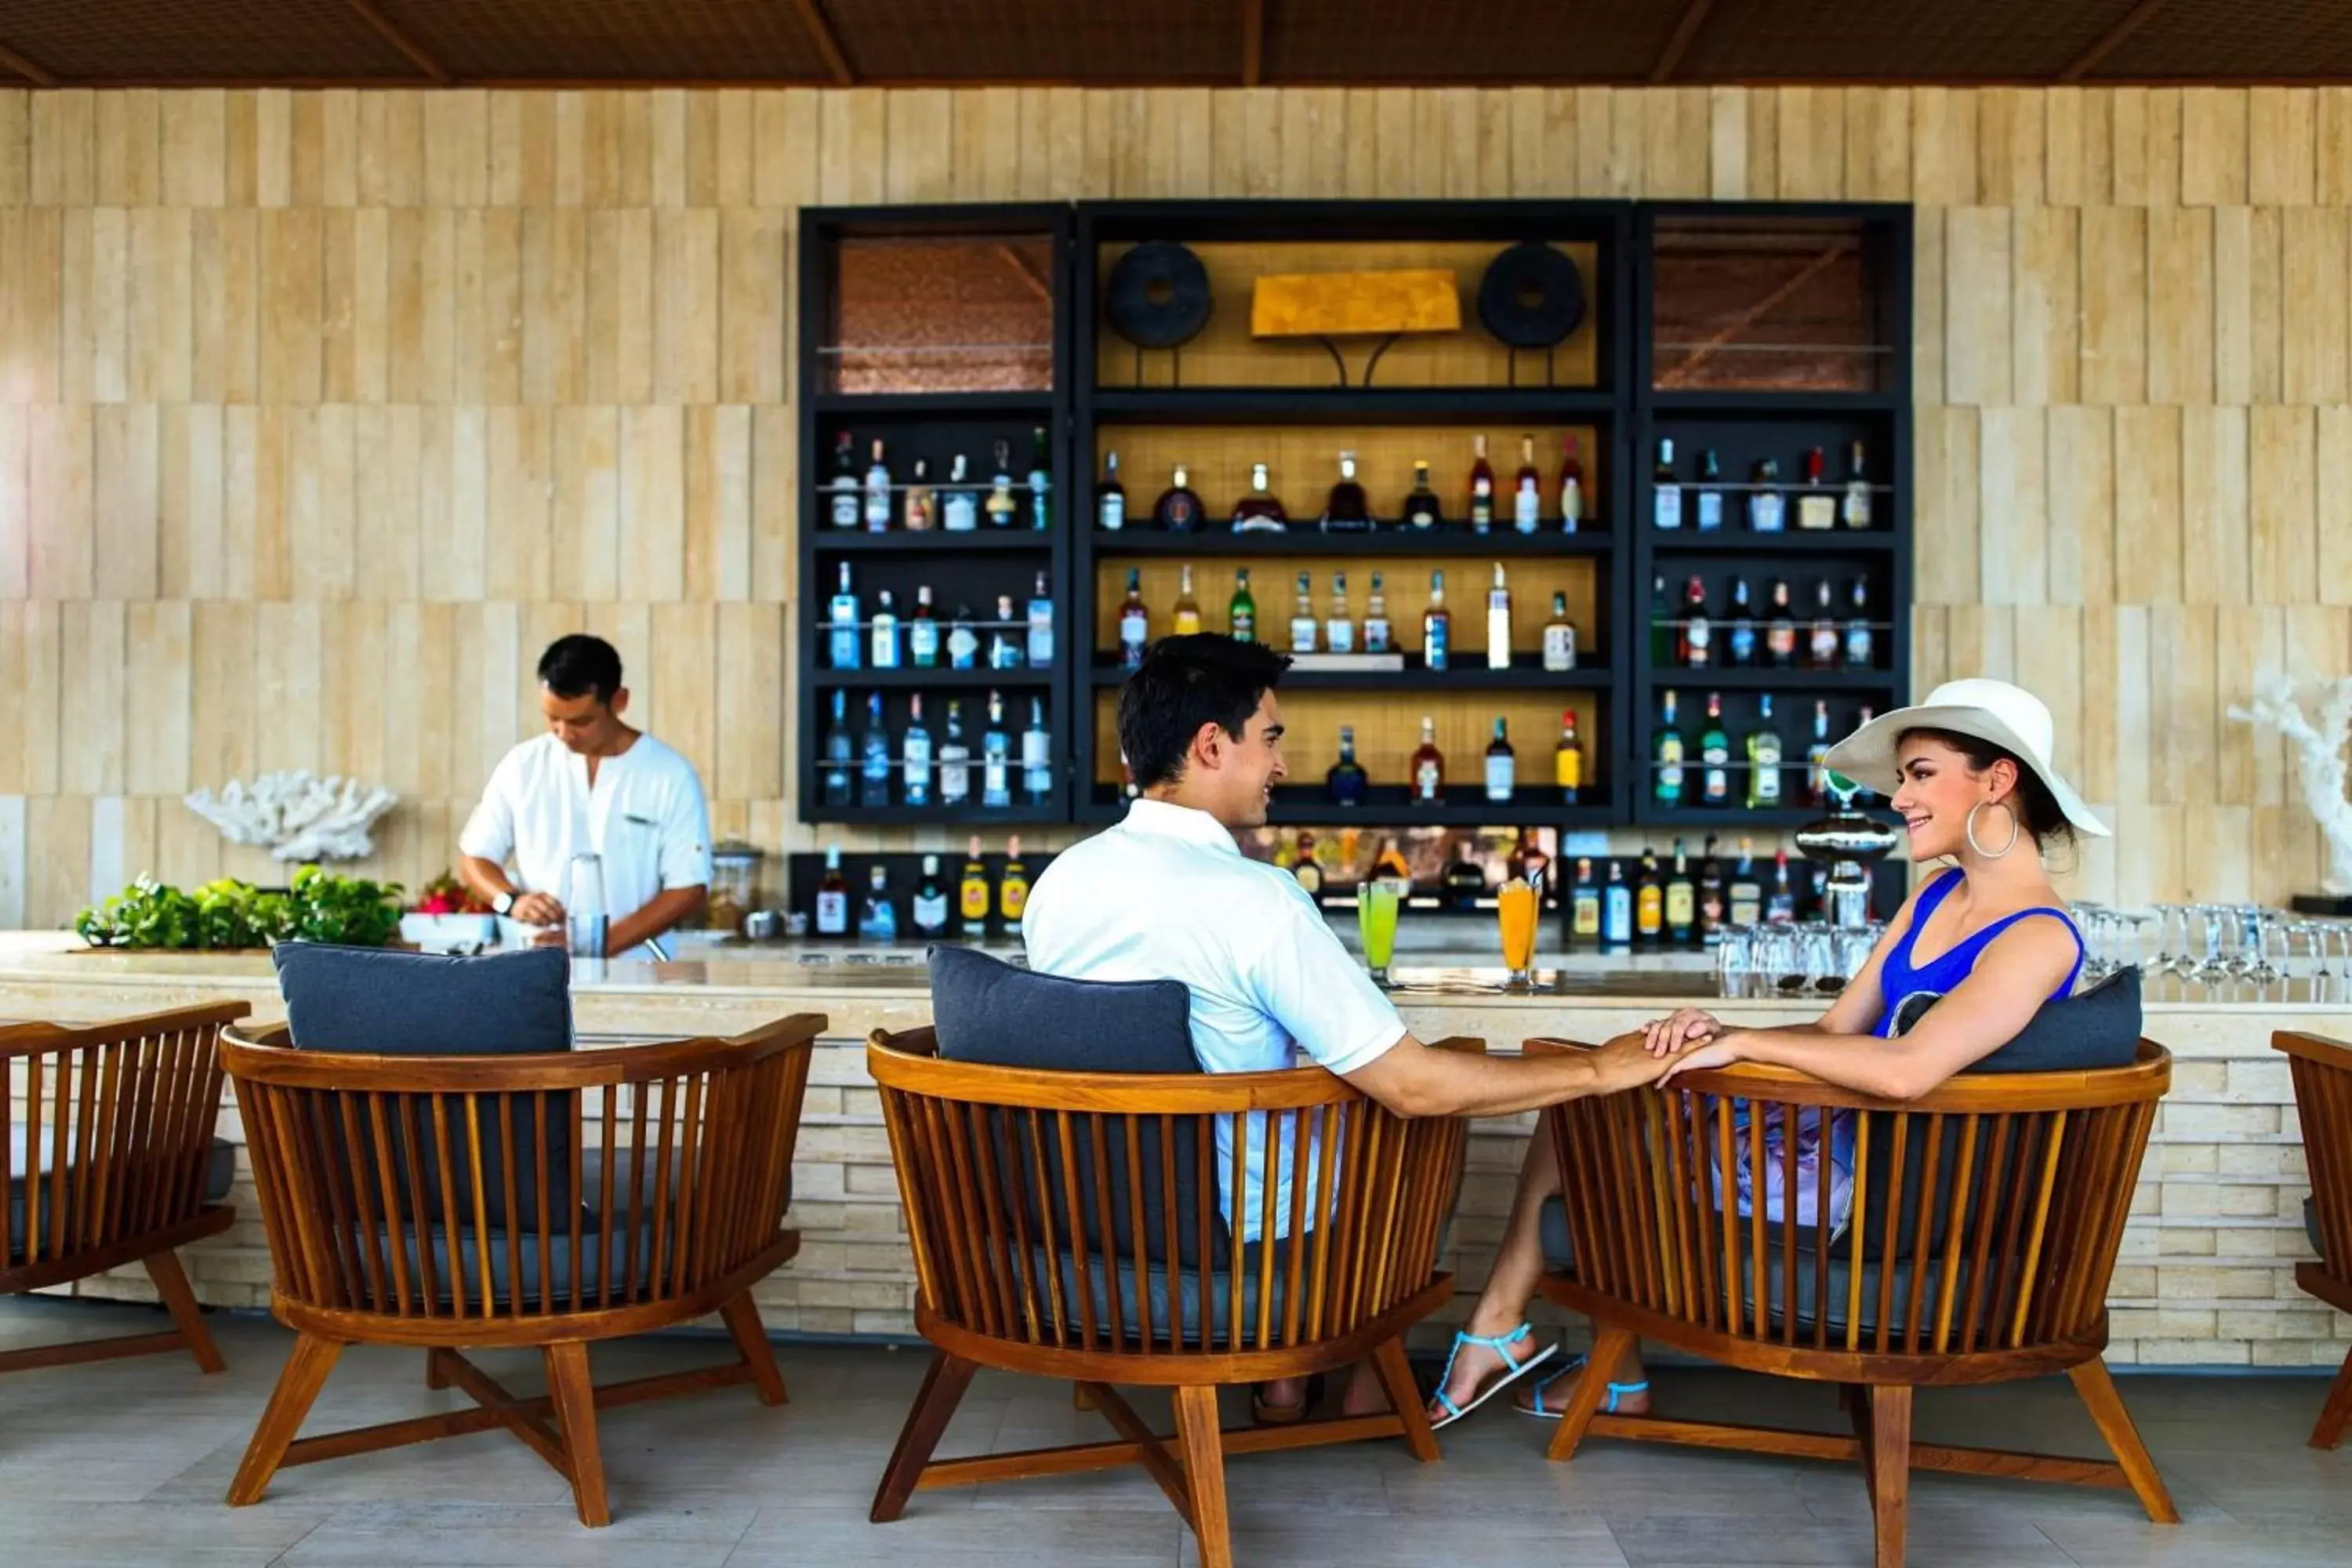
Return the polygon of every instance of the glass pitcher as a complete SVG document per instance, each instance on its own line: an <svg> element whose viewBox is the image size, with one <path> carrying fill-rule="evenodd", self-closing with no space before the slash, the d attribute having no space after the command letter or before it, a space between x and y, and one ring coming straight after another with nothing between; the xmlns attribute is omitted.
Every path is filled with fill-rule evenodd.
<svg viewBox="0 0 2352 1568"><path fill-rule="evenodd" d="M568 867L563 901L566 916L566 950L576 958L604 958L608 922L600 857L593 853L574 854Z"/></svg>

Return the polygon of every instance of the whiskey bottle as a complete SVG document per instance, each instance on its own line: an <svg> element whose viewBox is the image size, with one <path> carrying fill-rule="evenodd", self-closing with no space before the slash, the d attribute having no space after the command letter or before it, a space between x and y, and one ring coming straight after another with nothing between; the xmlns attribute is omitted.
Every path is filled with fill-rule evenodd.
<svg viewBox="0 0 2352 1568"><path fill-rule="evenodd" d="M1727 893L1727 919L1734 927L1751 927L1760 922L1762 912L1762 889L1755 869L1752 839L1744 836L1739 841L1740 854L1734 868Z"/></svg>
<svg viewBox="0 0 2352 1568"><path fill-rule="evenodd" d="M1167 531L1195 531L1202 526L1202 508L1199 496L1190 488L1185 465L1174 465L1171 487L1161 494L1154 508L1154 521L1157 526Z"/></svg>
<svg viewBox="0 0 2352 1568"><path fill-rule="evenodd" d="M1579 736L1575 710L1570 709L1563 711L1560 735L1555 750L1555 782L1564 804L1571 805L1578 804L1583 782L1585 761L1584 752Z"/></svg>
<svg viewBox="0 0 2352 1568"><path fill-rule="evenodd" d="M1386 653L1391 650L1392 634L1385 602L1383 574L1375 570L1371 574L1367 613L1363 626L1363 650L1368 653Z"/></svg>
<svg viewBox="0 0 2352 1568"><path fill-rule="evenodd" d="M1290 647L1293 654L1312 654L1317 650L1318 624L1311 601L1310 574L1302 570L1297 575L1294 613L1290 622Z"/></svg>
<svg viewBox="0 0 2352 1568"><path fill-rule="evenodd" d="M1702 531L1719 531L1723 527L1724 494L1720 488L1721 473L1717 452L1711 447L1703 452L1701 463L1701 485L1695 496L1696 528Z"/></svg>
<svg viewBox="0 0 2352 1568"><path fill-rule="evenodd" d="M1334 572L1329 616L1326 622L1324 637L1326 649L1333 654L1350 654L1356 650L1355 626L1349 609L1345 572Z"/></svg>
<svg viewBox="0 0 2352 1568"><path fill-rule="evenodd" d="M1664 892L1655 851L1645 848L1642 854L1635 896L1637 937L1644 943L1654 944L1661 941L1664 930Z"/></svg>
<svg viewBox="0 0 2352 1568"><path fill-rule="evenodd" d="M1339 477L1329 489L1319 526L1326 532L1370 532L1373 525L1365 493L1356 476L1355 454L1351 451L1342 451L1339 458Z"/></svg>
<svg viewBox="0 0 2352 1568"><path fill-rule="evenodd" d="M1834 528L1836 521L1836 499L1826 486L1824 452L1817 446L1807 452L1804 466L1805 490L1799 498L1798 520L1799 529L1806 531L1823 531Z"/></svg>
<svg viewBox="0 0 2352 1568"><path fill-rule="evenodd" d="M877 437L871 441L871 460L864 481L864 521L867 532L884 532L889 530L892 521L891 478L885 456L885 442Z"/></svg>
<svg viewBox="0 0 2352 1568"><path fill-rule="evenodd" d="M1574 625L1568 619L1565 592L1556 591L1553 595L1551 618L1543 628L1542 668L1548 672L1566 672L1574 670L1577 664L1577 643Z"/></svg>
<svg viewBox="0 0 2352 1568"><path fill-rule="evenodd" d="M1705 726L1699 742L1702 770L1701 805L1711 808L1729 805L1730 744L1722 720L1720 693L1708 693Z"/></svg>
<svg viewBox="0 0 2352 1568"><path fill-rule="evenodd" d="M1601 893L1593 879L1591 858L1580 858L1577 862L1576 877L1570 891L1570 944L1577 946L1595 946L1600 940L1601 926Z"/></svg>
<svg viewBox="0 0 2352 1568"><path fill-rule="evenodd" d="M1754 465L1747 508L1748 528L1753 532L1777 532L1785 531L1785 499L1778 488L1779 471L1777 460L1767 458Z"/></svg>
<svg viewBox="0 0 2352 1568"><path fill-rule="evenodd" d="M843 430L837 434L835 458L835 471L831 485L830 514L832 525L838 529L856 529L862 521L860 485L856 458L854 437L850 431Z"/></svg>
<svg viewBox="0 0 2352 1568"><path fill-rule="evenodd" d="M1775 668L1791 668L1796 661L1797 636L1790 589L1784 579L1775 579L1771 590L1771 610L1766 631L1766 647L1769 664Z"/></svg>
<svg viewBox="0 0 2352 1568"><path fill-rule="evenodd" d="M1006 859L998 885L998 911L1003 929L1008 932L1018 932L1025 909L1025 901L1031 886L1017 835L1007 838Z"/></svg>
<svg viewBox="0 0 2352 1568"><path fill-rule="evenodd" d="M1339 761L1327 773L1327 784L1330 801L1341 806L1358 806L1363 804L1368 787L1367 773L1356 758L1353 726L1344 725L1340 728Z"/></svg>
<svg viewBox="0 0 2352 1568"><path fill-rule="evenodd" d="M1498 562L1493 566L1493 582L1487 596L1486 629L1486 665L1489 669L1509 669L1512 660L1512 605L1504 566Z"/></svg>
<svg viewBox="0 0 2352 1568"><path fill-rule="evenodd" d="M1696 885L1690 871L1685 840L1678 837L1675 841L1672 867L1664 885L1664 911L1666 931L1672 941L1679 944L1688 944L1692 939L1696 922Z"/></svg>
<svg viewBox="0 0 2352 1568"><path fill-rule="evenodd" d="M1658 805L1671 807L1682 805L1685 789L1685 742L1677 723L1677 694L1672 689L1664 692L1662 721L1654 738L1654 793Z"/></svg>
<svg viewBox="0 0 2352 1568"><path fill-rule="evenodd" d="M1414 466L1414 483L1404 502L1404 522L1408 528L1423 531L1434 530L1443 526L1444 521L1441 503L1430 485L1428 462L1417 459Z"/></svg>
<svg viewBox="0 0 2352 1568"><path fill-rule="evenodd" d="M1654 526L1662 530L1679 530L1683 525L1683 492L1675 471L1674 445L1671 437L1661 437L1657 445L1657 454L1654 475Z"/></svg>
<svg viewBox="0 0 2352 1568"><path fill-rule="evenodd" d="M1280 501L1270 492L1268 466L1262 462L1252 465L1252 489L1235 505L1230 525L1234 532L1267 532L1286 531L1286 513Z"/></svg>
<svg viewBox="0 0 2352 1568"><path fill-rule="evenodd" d="M1171 635L1181 636L1198 635L1202 629L1202 612L1193 593L1192 568L1189 562L1180 567L1180 593L1171 613Z"/></svg>
<svg viewBox="0 0 2352 1568"><path fill-rule="evenodd" d="M1693 669L1706 668L1715 662L1712 624L1708 616L1705 584L1700 576L1693 574L1686 584L1683 618L1680 629L1679 664Z"/></svg>
<svg viewBox="0 0 2352 1568"><path fill-rule="evenodd" d="M1412 803L1417 805L1438 805L1444 802L1444 756L1435 742L1435 726L1433 717L1425 715L1422 722L1421 742L1411 758L1410 787Z"/></svg>
<svg viewBox="0 0 2352 1568"><path fill-rule="evenodd" d="M1486 436L1482 433L1474 437L1475 458L1471 471L1467 516L1474 532L1484 535L1491 531L1494 516L1495 475L1489 460Z"/></svg>
<svg viewBox="0 0 2352 1568"><path fill-rule="evenodd" d="M1869 530L1872 526L1872 493L1867 479L1864 441L1858 438L1851 442L1849 473L1841 508L1843 523L1850 530Z"/></svg>
<svg viewBox="0 0 2352 1568"><path fill-rule="evenodd" d="M1514 751L1507 740L1506 717L1498 714L1494 721L1493 737L1486 750L1485 764L1485 798L1490 803L1502 804L1511 801L1516 786L1516 760Z"/></svg>
<svg viewBox="0 0 2352 1568"><path fill-rule="evenodd" d="M1751 810L1773 809L1781 805L1784 745L1774 721L1772 696L1767 692L1759 697L1758 728L1747 737L1746 748L1748 774L1746 805Z"/></svg>
<svg viewBox="0 0 2352 1568"><path fill-rule="evenodd" d="M1527 435L1522 437L1522 464L1517 475L1513 502L1513 521L1516 531L1523 534L1532 534L1539 530L1541 518L1542 481L1535 462L1534 436Z"/></svg>
<svg viewBox="0 0 2352 1568"><path fill-rule="evenodd" d="M1229 634L1237 641L1255 641L1256 607L1250 585L1249 568L1236 568L1234 591L1228 603Z"/></svg>
<svg viewBox="0 0 2352 1568"><path fill-rule="evenodd" d="M1450 617L1444 602L1444 573L1439 570L1433 572L1430 604L1424 614L1423 626L1423 651L1424 667L1432 671L1447 668L1450 652Z"/></svg>
<svg viewBox="0 0 2352 1568"><path fill-rule="evenodd" d="M1114 449L1107 454L1105 477L1097 483L1095 499L1097 527L1104 531L1123 531L1126 518L1126 493L1119 477L1119 458Z"/></svg>
<svg viewBox="0 0 2352 1568"><path fill-rule="evenodd" d="M1564 437L1564 451L1559 474L1559 501L1564 532L1578 532L1585 515L1584 498L1584 474L1578 436L1571 431Z"/></svg>
<svg viewBox="0 0 2352 1568"><path fill-rule="evenodd" d="M1140 668L1150 639L1150 616L1139 592L1139 570L1131 567L1128 574L1127 593L1118 615L1118 633L1122 667L1130 670Z"/></svg>
<svg viewBox="0 0 2352 1568"><path fill-rule="evenodd" d="M990 883L979 837L975 835L969 838L967 858L959 883L960 933L969 941L985 939L992 901Z"/></svg>

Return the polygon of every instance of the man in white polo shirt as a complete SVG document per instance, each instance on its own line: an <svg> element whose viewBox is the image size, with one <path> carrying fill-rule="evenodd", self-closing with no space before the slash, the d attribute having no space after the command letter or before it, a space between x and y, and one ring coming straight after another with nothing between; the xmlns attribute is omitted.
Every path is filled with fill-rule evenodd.
<svg viewBox="0 0 2352 1568"><path fill-rule="evenodd" d="M1232 832L1265 824L1273 787L1286 776L1276 684L1289 659L1260 645L1209 634L1162 638L1122 689L1117 723L1121 751L1141 793L1119 825L1058 854L1032 889L1022 927L1030 966L1042 973L1084 980L1181 979L1190 989L1192 1049L1206 1071L1265 1071L1316 1062L1400 1115L1500 1115L1653 1081L1668 1063L1648 1054L1637 1031L1593 1053L1518 1058L1433 1050L1414 1038L1293 877L1241 854ZM1248 1193L1223 1194L1229 1225L1238 1210L1244 1241L1257 1240L1262 1195L1253 1170ZM1360 1366L1348 1394L1350 1412L1385 1406L1376 1381ZM1287 1221L1292 1158L1279 1156L1276 1215ZM1267 1405L1296 1405L1297 1387L1279 1384L1265 1391ZM1230 1170L1231 1130L1220 1127L1220 1174Z"/></svg>
<svg viewBox="0 0 2352 1568"><path fill-rule="evenodd" d="M499 764L459 838L461 879L499 913L544 929L536 941L563 942L565 880L575 854L599 856L607 926L606 953L635 958L658 957L646 943L701 912L712 872L708 809L698 774L679 753L622 721L629 699L617 650L599 637L572 634L551 643L538 664L540 703L549 732L515 746Z"/></svg>

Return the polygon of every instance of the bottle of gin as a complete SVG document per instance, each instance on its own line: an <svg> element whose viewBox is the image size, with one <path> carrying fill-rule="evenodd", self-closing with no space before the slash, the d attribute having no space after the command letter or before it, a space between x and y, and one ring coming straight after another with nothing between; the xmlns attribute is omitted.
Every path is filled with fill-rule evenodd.
<svg viewBox="0 0 2352 1568"><path fill-rule="evenodd" d="M1682 805L1685 788L1685 742L1677 723L1677 694L1670 689L1664 693L1662 721L1654 738L1654 795L1659 805L1671 807Z"/></svg>
<svg viewBox="0 0 2352 1568"><path fill-rule="evenodd" d="M1122 667L1131 670L1140 668L1150 639L1150 616L1139 591L1139 569L1130 568L1128 574L1127 593L1118 615L1118 632Z"/></svg>
<svg viewBox="0 0 2352 1568"><path fill-rule="evenodd" d="M1770 612L1766 629L1765 641L1769 662L1774 668L1790 668L1795 664L1797 636L1790 588L1785 579L1776 579L1772 584Z"/></svg>
<svg viewBox="0 0 2352 1568"><path fill-rule="evenodd" d="M1830 803L1826 758L1832 746L1827 700L1816 700L1811 731L1811 739L1807 750L1806 804L1817 807L1826 807Z"/></svg>
<svg viewBox="0 0 2352 1568"><path fill-rule="evenodd" d="M860 805L866 807L887 806L890 804L889 792L892 765L881 691L869 693L867 721L862 742Z"/></svg>
<svg viewBox="0 0 2352 1568"><path fill-rule="evenodd" d="M900 742L903 804L911 807L928 806L931 801L932 744L930 734L923 721L921 693L909 694L909 718Z"/></svg>
<svg viewBox="0 0 2352 1568"><path fill-rule="evenodd" d="M1760 695L1758 728L1749 734L1746 743L1748 777L1746 804L1749 809L1771 809L1780 805L1784 744L1774 720L1772 695L1767 693Z"/></svg>
<svg viewBox="0 0 2352 1568"><path fill-rule="evenodd" d="M1752 839L1744 836L1740 840L1740 852L1733 871L1727 893L1727 919L1734 927L1754 926L1762 919L1762 889L1755 868Z"/></svg>
<svg viewBox="0 0 2352 1568"><path fill-rule="evenodd" d="M921 584L918 589L916 605L905 626L909 664L918 668L930 668L938 667L940 651L940 635L929 584Z"/></svg>
<svg viewBox="0 0 2352 1568"><path fill-rule="evenodd" d="M1013 634L1023 624L1015 620L1013 598L1008 595L998 597L996 620L992 628L989 647L988 668L998 670L1019 669L1023 663L1023 648Z"/></svg>
<svg viewBox="0 0 2352 1568"><path fill-rule="evenodd" d="M968 806L971 784L971 752L963 733L960 701L951 699L948 705L944 736L938 748L939 803L943 809Z"/></svg>
<svg viewBox="0 0 2352 1568"><path fill-rule="evenodd" d="M853 777L857 760L853 738L846 722L846 690L837 688L832 692L832 721L826 737L823 795L824 804L829 806L847 806L853 798Z"/></svg>
<svg viewBox="0 0 2352 1568"><path fill-rule="evenodd" d="M1867 581L1858 575L1852 584L1850 605L1851 613L1845 628L1844 662L1849 669L1865 670L1873 668L1874 660L1874 633L1869 616Z"/></svg>
<svg viewBox="0 0 2352 1568"><path fill-rule="evenodd" d="M1815 616L1812 624L1810 643L1811 665L1813 668L1827 669L1835 668L1839 661L1843 645L1840 627L1834 616L1831 586L1826 579L1817 583Z"/></svg>
<svg viewBox="0 0 2352 1568"><path fill-rule="evenodd" d="M1030 722L1022 738L1022 756L1024 792L1030 804L1042 805L1050 799L1054 784L1049 733L1045 725L1042 698L1032 696Z"/></svg>
<svg viewBox="0 0 2352 1568"><path fill-rule="evenodd" d="M1027 662L1031 668L1047 668L1053 665L1055 654L1054 605L1048 585L1047 574L1041 571L1035 574L1032 595L1027 605Z"/></svg>
<svg viewBox="0 0 2352 1568"><path fill-rule="evenodd" d="M1752 667L1756 661L1758 629L1748 579L1740 576L1734 579L1729 618L1727 643L1728 665L1737 668Z"/></svg>
<svg viewBox="0 0 2352 1568"><path fill-rule="evenodd" d="M1334 804L1344 806L1357 806L1363 804L1368 785L1367 773L1357 760L1353 727L1343 725L1340 730L1339 760L1326 773L1329 798Z"/></svg>
<svg viewBox="0 0 2352 1568"><path fill-rule="evenodd" d="M864 486L864 521L867 532L883 532L888 531L892 523L891 478L885 456L885 442L877 437L871 443L871 461L866 475Z"/></svg>
<svg viewBox="0 0 2352 1568"><path fill-rule="evenodd" d="M1352 654L1356 647L1355 626L1349 608L1345 572L1335 572L1333 575L1329 615L1325 622L1324 641L1327 651L1337 654Z"/></svg>
<svg viewBox="0 0 2352 1568"><path fill-rule="evenodd" d="M1371 531L1373 524L1365 493L1357 478L1354 452L1342 450L1339 458L1339 477L1330 488L1319 523L1322 531L1359 532Z"/></svg>
<svg viewBox="0 0 2352 1568"><path fill-rule="evenodd" d="M1729 805L1731 752L1728 736L1723 725L1720 693L1708 693L1705 727L1701 734L1702 787L1700 804L1713 808Z"/></svg>
<svg viewBox="0 0 2352 1568"><path fill-rule="evenodd" d="M1366 653L1386 653L1391 650L1391 628L1386 607L1382 573L1375 570L1371 575L1367 612L1363 626L1363 648Z"/></svg>
<svg viewBox="0 0 2352 1568"><path fill-rule="evenodd" d="M1010 782L1010 739L1004 728L1002 694L992 689L988 695L987 727L983 733L982 757L982 806L987 809L1009 808L1012 804Z"/></svg>
<svg viewBox="0 0 2352 1568"><path fill-rule="evenodd" d="M1493 736L1486 753L1485 767L1485 795L1489 803L1502 804L1511 801L1516 786L1516 754L1507 739L1506 716L1498 715L1494 719Z"/></svg>
<svg viewBox="0 0 2352 1568"><path fill-rule="evenodd" d="M1228 603L1229 633L1236 641L1255 641L1255 603L1250 585L1249 568L1236 568L1234 591Z"/></svg>
<svg viewBox="0 0 2352 1568"><path fill-rule="evenodd" d="M1723 526L1724 495L1720 488L1721 473L1717 453L1711 447L1702 453L1701 467L1701 484L1693 497L1696 530L1704 531L1720 531Z"/></svg>
<svg viewBox="0 0 2352 1568"><path fill-rule="evenodd" d="M869 868L869 889L861 908L857 926L857 935L864 941L884 942L896 941L897 922L894 906L888 893L887 867L878 860Z"/></svg>
<svg viewBox="0 0 2352 1568"><path fill-rule="evenodd" d="M828 626L828 649L830 667L835 669L857 669L862 663L862 629L860 626L860 603L853 585L851 563L839 563L836 591L829 602Z"/></svg>
<svg viewBox="0 0 2352 1568"><path fill-rule="evenodd" d="M1290 622L1290 649L1295 654L1311 654L1317 650L1318 623L1312 605L1309 573L1303 571L1297 574L1294 613Z"/></svg>

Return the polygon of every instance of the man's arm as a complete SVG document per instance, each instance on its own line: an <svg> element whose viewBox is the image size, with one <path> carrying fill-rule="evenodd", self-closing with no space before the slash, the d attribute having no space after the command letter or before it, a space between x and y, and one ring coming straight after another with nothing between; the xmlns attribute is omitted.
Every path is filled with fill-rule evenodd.
<svg viewBox="0 0 2352 1568"><path fill-rule="evenodd" d="M1400 1116L1507 1115L1593 1094L1611 1093L1653 1082L1673 1064L1673 1057L1652 1057L1638 1029L1617 1037L1597 1049L1537 1057L1511 1058L1434 1049L1408 1033L1385 1053L1343 1075L1348 1082Z"/></svg>
<svg viewBox="0 0 2352 1568"><path fill-rule="evenodd" d="M639 910L611 923L607 932L606 952L614 955L625 953L652 938L657 937L700 913L708 900L706 885L666 889Z"/></svg>
<svg viewBox="0 0 2352 1568"><path fill-rule="evenodd" d="M522 923L543 926L561 926L566 915L560 901L549 894L516 889L500 862L472 854L460 854L457 869L460 879L484 902L494 902L499 894L507 893L515 896L509 916Z"/></svg>

